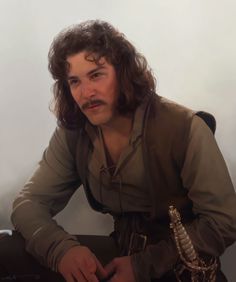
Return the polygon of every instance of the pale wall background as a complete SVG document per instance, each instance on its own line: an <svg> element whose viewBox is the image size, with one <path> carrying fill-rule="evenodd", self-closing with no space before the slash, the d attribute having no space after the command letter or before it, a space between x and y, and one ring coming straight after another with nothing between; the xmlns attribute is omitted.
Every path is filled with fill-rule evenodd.
<svg viewBox="0 0 236 282"><path fill-rule="evenodd" d="M236 184L236 114L235 110L236 102L236 30L236 2L228 0L159 0L116 0L67 0L63 1L55 0L0 0L0 228L11 228L10 215L12 200L34 169L55 127L55 119L49 111L48 107L51 96L50 90L52 82L47 70L47 53L53 37L64 27L88 19L102 19L110 22L121 30L146 56L158 79L158 90L160 94L194 109L207 110L214 114L218 122L216 138L225 158L234 184ZM107 234L112 228L111 219L90 211L82 193L78 192L72 199L65 211L58 218L62 225L70 232L82 233ZM223 256L223 267L230 282L236 281L236 273L234 265L236 258L236 248L234 244Z"/></svg>

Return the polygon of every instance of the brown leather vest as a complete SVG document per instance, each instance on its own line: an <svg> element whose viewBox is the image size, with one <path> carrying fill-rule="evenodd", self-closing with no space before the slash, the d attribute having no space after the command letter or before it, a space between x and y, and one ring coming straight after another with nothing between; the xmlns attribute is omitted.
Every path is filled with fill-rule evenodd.
<svg viewBox="0 0 236 282"><path fill-rule="evenodd" d="M194 112L184 107L169 101L161 97L154 98L150 103L146 115L143 148L148 186L151 194L151 198L153 202L152 217L156 218L160 220L165 220L168 215L168 209L170 205L173 205L182 211L186 210L186 213L191 212L191 203L187 196L187 190L183 187L180 174L184 162L188 141L189 133Z"/></svg>
<svg viewBox="0 0 236 282"><path fill-rule="evenodd" d="M175 205L187 221L192 218L192 214L191 210L192 204L187 195L188 190L183 186L180 174L182 169L188 144L188 138L193 116L196 114L202 118L214 132L215 128L215 120L213 116L204 112L195 112L182 106L172 102L153 93L150 98L145 115L144 122L143 149L143 155L147 186L150 192L152 201L152 210L151 217L166 222L168 214L169 205ZM84 130L80 129L79 131L67 131L67 139L72 152L75 155L76 150L76 161L77 169L81 179L89 202L93 209L103 212L107 212L102 205L95 200L92 195L86 179L88 153L91 146L88 136Z"/></svg>

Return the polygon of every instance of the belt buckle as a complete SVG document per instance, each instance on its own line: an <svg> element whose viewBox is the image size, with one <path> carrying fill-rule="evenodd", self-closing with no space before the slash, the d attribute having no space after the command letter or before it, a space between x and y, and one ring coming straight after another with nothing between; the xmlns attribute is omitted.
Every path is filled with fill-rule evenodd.
<svg viewBox="0 0 236 282"><path fill-rule="evenodd" d="M130 238L128 253L128 255L130 255L134 253L136 253L145 249L147 241L147 235L141 234L134 232L132 232Z"/></svg>

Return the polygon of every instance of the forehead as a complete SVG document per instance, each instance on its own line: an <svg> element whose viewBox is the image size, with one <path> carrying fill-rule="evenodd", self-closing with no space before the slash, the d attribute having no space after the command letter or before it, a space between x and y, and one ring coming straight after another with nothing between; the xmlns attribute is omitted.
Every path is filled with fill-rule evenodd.
<svg viewBox="0 0 236 282"><path fill-rule="evenodd" d="M67 57L67 61L69 65L69 72L76 68L77 69L81 68L82 69L87 68L91 68L95 67L102 66L110 65L107 61L105 57L103 57L99 58L96 54L90 53L83 51L69 56Z"/></svg>

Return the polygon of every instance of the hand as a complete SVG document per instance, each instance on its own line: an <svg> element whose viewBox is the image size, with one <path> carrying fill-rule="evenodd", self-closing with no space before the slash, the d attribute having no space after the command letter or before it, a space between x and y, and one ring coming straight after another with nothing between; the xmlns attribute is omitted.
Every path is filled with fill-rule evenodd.
<svg viewBox="0 0 236 282"><path fill-rule="evenodd" d="M109 282L134 282L136 281L135 278L131 262L131 260L130 256L126 256L124 257L116 258L112 260L109 264L105 266L105 269L108 274L108 277L112 276L111 277L108 281Z"/></svg>
<svg viewBox="0 0 236 282"><path fill-rule="evenodd" d="M67 282L73 282L77 281L82 282L99 282L98 279L102 279L107 276L107 272L106 272L101 264L95 256L87 247L81 246L73 247L67 251L60 261L58 265L58 270L63 276Z"/></svg>

